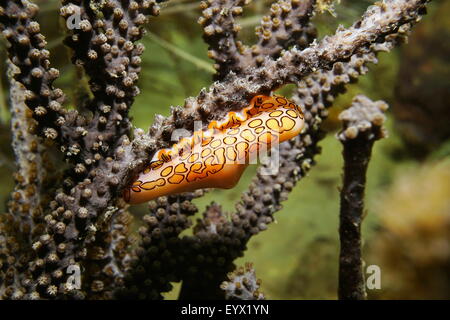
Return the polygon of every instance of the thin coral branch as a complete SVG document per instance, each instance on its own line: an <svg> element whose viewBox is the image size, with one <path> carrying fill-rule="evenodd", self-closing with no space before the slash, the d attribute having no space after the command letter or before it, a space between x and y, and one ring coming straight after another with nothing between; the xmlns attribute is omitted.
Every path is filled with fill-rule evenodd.
<svg viewBox="0 0 450 320"><path fill-rule="evenodd" d="M76 163L72 173L67 174L62 189L58 190L56 196L47 209L51 212L50 219L46 220L46 226L39 239L33 243L36 259L30 263L31 278L27 279L30 284L26 289L19 283L18 288L27 294L27 298L51 298L71 293L72 289L67 287L65 280L67 276L65 269L70 265L81 264L94 258L96 265L105 265L104 279L98 281L95 277L103 272L90 274L82 283L88 289L84 292L89 292L95 280L98 287L107 287L107 283L100 285L97 281L114 282L108 274L107 270L112 258L110 254L111 242L110 237L103 231L106 225L114 220L110 213L115 211L117 187L121 181L115 175L121 167L125 168L134 161L123 155L123 146L129 146L130 142L119 134L104 136L101 129L94 124L103 119L97 112L89 125L74 112L67 113L58 105L57 111L76 119L76 124L72 121L66 130L60 131L77 137L73 142L66 143L62 141L61 149L68 156L75 155ZM37 11L36 7L26 2L10 2L7 7L1 7L2 26L5 30L7 38L12 43L10 53L12 62L19 61L24 70L20 75L27 76L25 72L32 72L26 57L21 58L26 50L18 50L18 39L24 38L25 49L29 47L29 43L40 48L45 45L42 35L38 34L33 38L20 36L29 27L33 33L38 32L38 25L32 20ZM125 48L130 48L132 59L137 60L136 56L143 48L134 50L133 44L127 46L127 42L122 43L121 36L115 40ZM47 97L47 85L44 81L44 92L39 86L31 88L36 91L33 95L39 99ZM42 57L37 55L37 62L48 68L48 53ZM142 1L138 6L138 10L153 7L154 2ZM116 19L108 10L112 8L110 1L104 14L107 18L108 22ZM121 166L110 157L102 158L112 152L117 160L122 159L125 166ZM109 129L115 131L118 119L112 116ZM114 148L109 149L107 141L103 144L105 138L114 140ZM136 2L125 10L136 11ZM119 27L118 35L123 35L123 22ZM18 79L27 87L28 79ZM142 20L142 15L138 14L134 20ZM84 297L80 292L73 292L78 297ZM33 109L33 105L27 100L27 106ZM101 108L100 112L107 113L107 108ZM125 34L133 40L136 35ZM136 86L131 86L131 90L135 90ZM52 117L44 117L50 121ZM135 29L131 26L130 33ZM154 13L151 9L149 13Z"/></svg>
<svg viewBox="0 0 450 320"><path fill-rule="evenodd" d="M12 139L12 143L17 165L15 176L16 184L8 204L8 212L2 219L2 226L9 223L10 237L5 245L5 249L9 248L11 255L15 256L14 262L9 264L11 269L8 273L15 276L4 283L0 290L4 298L9 297L20 299L26 293L22 290L14 290L11 286L16 281L20 283L29 275L28 267L25 262L33 257L31 245L39 236L45 226L44 207L48 204L49 200L43 190L52 189L51 184L55 182L49 169L53 163L50 153L50 147L45 145L41 139L33 133L36 127L36 122L32 117L32 111L25 105L25 96L26 90L23 85L14 79L15 75L21 70L9 62L8 76L10 83L10 96Z"/></svg>
<svg viewBox="0 0 450 320"><path fill-rule="evenodd" d="M112 156L121 146L130 134L131 123L128 118L128 112L139 90L136 84L139 77L141 58L144 48L142 44L136 43L144 34L143 26L147 21L149 16L156 16L159 12L159 8L155 1L144 0L127 2L110 0L102 3L71 1L64 1L60 13L66 20L67 25L73 30L71 35L66 38L66 44L74 50L73 61L77 66L82 66L89 77L90 89L95 97L84 107L92 111L92 118L86 128L82 149L83 161L74 167L74 180L80 182L69 193L78 195L78 202L74 204L66 197L58 203L72 212L91 212L98 220L85 226L92 231L87 232L85 261L85 268L93 271L84 280L84 284L91 286L95 284L97 294L101 291L110 296L113 290L108 287L121 279L120 261L114 262L115 258L111 236L113 222L119 210L114 200L118 181L116 177L104 178L105 167L114 172L118 171L117 164L110 167ZM97 195L101 198L109 190L105 190L105 181L113 191L101 211L97 211L98 202L94 198L93 192L97 191ZM91 185L99 184L100 190ZM92 181L85 177L94 177ZM93 206L83 204L87 202Z"/></svg>
<svg viewBox="0 0 450 320"><path fill-rule="evenodd" d="M129 142L125 139L122 147L118 148L116 152L118 162L108 158L100 164L97 172L101 173L74 186L68 178L63 182L68 191L58 190L54 199L50 204L51 219L46 220L46 226L38 240L32 243L36 257L29 265L32 277L26 280L30 285L25 288L19 286L20 290L27 292L26 298L53 298L59 296L70 296L76 298L82 298L87 297L72 287L68 287L66 282L67 274L65 270L72 265L82 266L92 270L88 263L94 264L99 271L84 274L82 284L84 293L99 296L98 290L90 291L94 284L96 288L104 288L106 297L111 290L109 286L120 280L116 272L110 272L111 260L115 258L112 251L113 240L109 232L105 232L115 220L114 213L118 211L116 207L116 190L120 181L116 174L120 167L119 162L124 161L123 165L127 166L134 161L125 155L123 147L130 147L130 154L135 155Z"/></svg>
<svg viewBox="0 0 450 320"><path fill-rule="evenodd" d="M21 230L22 235L30 237L32 233L36 233L35 228L44 222L42 214L42 210L41 188L44 183L47 170L45 170L46 162L43 158L45 155L45 147L41 140L33 134L36 123L32 118L32 112L25 104L25 89L21 84L13 79L15 73L19 72L18 68L10 64L8 73L10 81L10 95L12 138L12 145L18 166L15 175L16 184L12 196L13 201L9 201L9 211L21 220L20 227L26 230Z"/></svg>
<svg viewBox="0 0 450 320"><path fill-rule="evenodd" d="M33 117L37 120L38 130L45 138L55 139L62 145L73 145L79 138L74 129L82 119L77 116L76 112L68 112L61 107L64 97L62 90L53 87L53 81L59 77L59 70L50 67L49 57L50 53L45 49L46 43L45 38L40 31L40 26L34 19L38 11L38 7L27 0L21 1L1 1L0 6L0 28L8 42L8 51L11 62L19 68L20 72L15 74L15 79L26 88L25 96L26 104L33 112Z"/></svg>
<svg viewBox="0 0 450 320"><path fill-rule="evenodd" d="M256 29L258 40L256 44L252 46L251 51L246 52L247 63L252 63L252 65L260 66L263 62L265 57L269 57L276 59L280 57L282 51L294 46L301 50L307 47L317 35L316 29L309 21L314 12L316 0L309 0L305 1L299 0L279 0L271 5L270 15L262 17L261 25Z"/></svg>
<svg viewBox="0 0 450 320"><path fill-rule="evenodd" d="M243 46L241 42L236 40L240 28L235 22L235 18L242 14L243 10L242 6L248 4L249 0L210 0L201 2L202 16L198 21L202 26L204 33L203 37L205 41L209 46L208 56L215 61L214 68L218 71L214 78L217 80L222 79L232 70L236 72L242 72L242 56Z"/></svg>
<svg viewBox="0 0 450 320"><path fill-rule="evenodd" d="M124 271L129 265L131 257L131 253L129 247L133 245L134 239L130 234L130 228L133 217L127 210L128 206L123 203L123 201L119 201L116 207L111 207L109 211L104 215L97 224L98 228L95 241L90 246L91 249L84 264L86 274L90 275L89 283L90 287L86 290L91 294L86 298L93 299L110 299L114 297L114 293L115 287L122 287L124 284Z"/></svg>
<svg viewBox="0 0 450 320"><path fill-rule="evenodd" d="M240 252L235 249L241 243L238 239L234 239L229 235L233 230L228 218L222 211L221 206L213 203L203 212L203 219L199 219L194 228L194 236L186 236L179 240L180 246L185 249L180 253L186 262L186 266L178 270L180 276L183 282L179 298L183 300L200 299L207 297L209 299L223 299L226 292L220 289L221 283L226 280L226 274L236 269L233 261ZM204 281L198 282L199 279Z"/></svg>
<svg viewBox="0 0 450 320"><path fill-rule="evenodd" d="M365 283L362 263L361 244L361 229L364 207L364 196L367 170L371 155L374 142L386 136L383 126L385 119L384 113L388 107L386 103L382 101L373 102L365 96L356 96L353 101L351 107L340 114L339 118L343 123L343 128L337 136L343 146L344 167L343 186L341 192L340 225L339 230L341 246L339 264L339 299L361 300L366 299Z"/></svg>
<svg viewBox="0 0 450 320"><path fill-rule="evenodd" d="M266 58L277 59L283 51L295 45L299 49L305 49L316 35L316 29L308 22L314 11L315 0L302 1L298 0L280 0L272 5L270 16L263 17L261 24L257 29L258 41L250 49L237 39L240 28L234 18L242 14L242 7L250 1L242 0L232 1L220 0L216 1L211 0L201 3L202 17L198 20L204 29L204 41L209 44L208 56L216 62L214 66L217 71L215 80L223 80L230 71L240 74L250 67L260 67Z"/></svg>

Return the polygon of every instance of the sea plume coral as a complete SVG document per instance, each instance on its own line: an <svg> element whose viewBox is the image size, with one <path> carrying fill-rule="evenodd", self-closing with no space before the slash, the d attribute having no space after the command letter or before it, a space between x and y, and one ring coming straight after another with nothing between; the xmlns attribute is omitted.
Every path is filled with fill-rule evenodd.
<svg viewBox="0 0 450 320"><path fill-rule="evenodd" d="M361 19L348 28L339 28L334 35L313 42L315 32L309 20L315 9L316 1L279 0L272 7L270 15L262 21L256 45L249 47L236 41L239 31L233 19L240 14L245 1L213 0L203 3L201 24L218 72L210 88L201 90L197 97L187 98L183 107L173 107L168 117L157 117L148 134L139 128L132 132L128 113L139 90L136 84L139 77L143 45L138 42L144 34L143 24L159 14L158 0L62 1L60 15L67 20L75 13L81 16L79 27L69 31L65 42L72 51L72 62L82 68L89 79L91 97L77 107L90 112L82 113L65 107L63 91L53 85L60 72L50 66L50 54L36 18L38 7L27 0L0 1L0 28L7 41L9 60L20 70L11 76L23 90L25 104L32 111L36 131L27 133L43 147L44 141L52 141L62 159L56 166L68 166L53 188L41 191L39 197L50 201L42 203L40 226L31 238L24 237L24 212L16 208L36 207L34 197L25 198L12 197L10 209L2 218L0 233L0 296L5 299L106 299L114 297L156 299L169 290L171 281L183 281L182 298L219 298L225 296L219 285L234 268L233 261L243 254L252 236L266 229L298 180L305 176L320 149L317 144L323 136L320 126L334 97L342 91L345 85L367 71L367 63L374 61L376 52L389 50L403 39L425 12L426 1L387 0L369 7ZM130 219L121 197L122 191L148 164L155 152L172 144L171 135L177 129L193 130L194 121L201 120L205 123L221 119L231 111L241 110L257 94L269 94L289 82L299 85L294 97L305 109L305 131L280 147L281 161L279 175L266 175L260 170L233 213L228 216L216 205L211 205L194 226L192 235L181 236L181 232L191 226L190 217L198 210L191 202L200 192L158 198L150 204L150 213L144 219L146 226L140 229L140 241L137 250L127 249ZM67 268L77 266L84 271L80 288L68 285ZM28 168L25 159L18 162L18 173ZM22 159L20 147L15 149L17 159ZM18 125L13 130L23 130Z"/></svg>

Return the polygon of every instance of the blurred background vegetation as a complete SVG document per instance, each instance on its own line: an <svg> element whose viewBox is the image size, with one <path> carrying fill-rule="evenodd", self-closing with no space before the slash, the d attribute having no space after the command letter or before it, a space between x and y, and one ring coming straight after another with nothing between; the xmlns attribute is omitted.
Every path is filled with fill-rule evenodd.
<svg viewBox="0 0 450 320"><path fill-rule="evenodd" d="M379 65L372 65L370 73L348 88L348 92L337 99L325 126L329 134L321 144L324 149L310 175L299 183L276 216L277 221L266 231L251 239L246 255L236 262L241 265L247 261L254 262L258 277L263 280L262 289L270 299L333 299L337 298L339 189L342 171L341 145L333 135L339 127L337 116L342 109L348 107L355 94L363 93L373 100L383 99L391 105L387 126L390 137L376 143L369 168L366 198L366 216L363 227L365 265L379 265L382 273L381 290L369 290L369 298L450 298L450 107L450 41L450 3L442 0L433 2L424 21L416 26L408 44L390 53L379 55ZM213 71L212 64L207 57L207 46L203 43L201 30L196 21L199 16L199 1L187 0L172 0L162 4L161 16L150 21L147 34L143 41L146 47L140 80L141 93L137 98L132 111L133 123L136 127L149 128L155 114L168 115L170 105L182 105L185 97L197 95L200 89L210 85ZM65 27L59 16L59 1L36 1L41 7L39 20L51 51L53 65L59 68L62 75L57 84L68 96L67 106L73 106L86 85L79 77L79 73L70 61L70 52L62 43ZM5 42L0 42L1 89L0 94L0 205L3 212L13 184L14 161L10 144L7 80L5 74ZM319 31L319 37L333 33L339 23L348 26L357 19L372 2L368 0L355 1L342 0L334 12L318 15L313 19ZM213 190L196 202L201 210L214 199L230 212L257 169L253 165L247 171L237 187L231 190ZM268 10L271 0L252 0L241 20L243 42L251 43L254 38L254 28ZM146 214L146 205L130 207L136 217ZM293 87L282 88L282 93L288 96ZM178 286L166 298L176 298Z"/></svg>

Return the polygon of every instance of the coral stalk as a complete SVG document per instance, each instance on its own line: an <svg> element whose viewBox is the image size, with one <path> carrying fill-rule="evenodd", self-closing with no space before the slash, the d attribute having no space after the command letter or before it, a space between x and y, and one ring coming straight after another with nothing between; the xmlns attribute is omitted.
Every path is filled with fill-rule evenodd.
<svg viewBox="0 0 450 320"><path fill-rule="evenodd" d="M20 72L15 73L14 77L26 90L24 94L26 104L33 112L33 116L37 122L39 133L46 138L57 141L62 145L77 145L80 138L74 130L83 120L76 112L69 112L62 107L64 96L62 90L54 87L53 83L59 76L59 70L50 67L50 52L45 49L46 45L45 37L40 31L40 25L34 20L39 8L27 0L22 1L2 1L0 8L0 29L8 42L8 51L11 62L19 68Z"/></svg>
<svg viewBox="0 0 450 320"><path fill-rule="evenodd" d="M276 59L282 55L282 51L294 46L301 50L307 47L317 35L317 31L310 21L314 11L316 0L278 0L271 6L269 15L263 17L260 25L256 30L258 38L257 43L244 53L247 59L244 63L252 62L252 65L258 66L264 61L264 57L269 57Z"/></svg>
<svg viewBox="0 0 450 320"><path fill-rule="evenodd" d="M341 245L339 263L339 299L350 300L361 300L366 299L365 283L363 270L361 248L361 226L364 212L364 196L367 170L371 155L374 142L385 136L385 131L382 126L385 119L384 113L387 109L387 104L382 101L373 102L364 96L356 96L351 107L341 113L339 117L343 124L343 129L337 136L343 146L344 167L343 186L341 190L340 224L339 231Z"/></svg>
<svg viewBox="0 0 450 320"><path fill-rule="evenodd" d="M203 37L205 41L209 46L208 56L215 61L214 67L217 71L215 79L223 79L232 69L241 73L243 68L242 61L242 55L243 47L241 42L236 40L240 28L235 22L235 18L242 14L243 10L242 6L248 4L249 0L210 0L208 1L202 1L200 7L202 10L202 17L197 21L202 25L204 33Z"/></svg>

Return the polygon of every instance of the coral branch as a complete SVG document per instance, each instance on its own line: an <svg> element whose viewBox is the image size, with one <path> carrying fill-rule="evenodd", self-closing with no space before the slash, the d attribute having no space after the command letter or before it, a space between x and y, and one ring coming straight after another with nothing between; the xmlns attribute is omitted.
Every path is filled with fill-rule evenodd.
<svg viewBox="0 0 450 320"><path fill-rule="evenodd" d="M8 51L11 62L19 68L20 72L15 74L15 79L26 88L25 95L26 104L33 112L33 117L37 120L38 130L44 137L58 141L62 145L71 145L76 144L79 138L75 129L83 119L74 112L68 112L61 107L64 97L62 91L51 84L59 77L59 70L50 67L49 57L50 53L45 49L46 43L45 38L40 32L40 26L34 19L38 11L38 7L26 0L19 1L2 1L0 8L0 28L9 44Z"/></svg>
<svg viewBox="0 0 450 320"><path fill-rule="evenodd" d="M89 163L97 161L100 156L110 156L120 142L120 137L129 133L131 125L128 118L128 112L139 90L136 84L139 77L141 58L144 48L142 44L134 44L143 36L144 32L142 25L146 23L149 15L157 16L159 12L159 7L154 0L124 1L109 0L97 3L64 0L60 12L66 20L66 24L72 29L72 35L68 36L65 42L74 52L72 60L78 66L83 66L86 73L89 77L90 88L94 96L93 100L87 102L86 108L92 111L92 119L86 129L82 150L83 158Z"/></svg>
<svg viewBox="0 0 450 320"><path fill-rule="evenodd" d="M339 231L341 244L339 264L339 299L361 300L366 298L365 285L362 263L361 250L361 225L363 217L364 203L364 196L367 168L369 163L374 142L385 136L385 131L382 126L385 120L384 112L389 108L386 103L382 101L373 102L365 96L356 96L351 107L340 114L339 118L343 123L343 128L337 136L343 145L344 169L343 186L341 192L340 225Z"/></svg>
<svg viewBox="0 0 450 320"><path fill-rule="evenodd" d="M14 75L19 71L17 67L10 63L8 74L10 81L11 126L13 131L12 140L12 145L18 166L15 175L16 185L11 197L13 201L9 201L9 211L20 220L21 234L31 239L31 234L39 233L34 229L39 227L44 222L43 215L43 206L46 200L42 199L42 189L49 186L45 184L48 177L44 176L50 172L51 162L45 146L41 140L33 134L36 123L32 118L32 112L25 104L25 89L20 83L13 79Z"/></svg>
<svg viewBox="0 0 450 320"><path fill-rule="evenodd" d="M80 213L86 223L76 225L85 236L82 247L86 252L81 252L81 261L86 260L85 265L86 269L95 270L83 283L91 287L95 282L96 294L112 295L110 284L121 280L121 261L115 261L114 240L110 235L115 226L121 225L114 222L117 212L122 212L115 200L119 183L128 179L128 177L117 178L121 168L128 168L129 163L124 162L120 166L121 159L128 158L123 156L124 148L130 145L127 137L130 133L131 124L128 117L128 112L139 90L136 84L139 77L141 58L144 48L142 44L135 44L144 34L143 24L147 22L149 16L157 16L160 8L154 0L124 1L110 0L98 3L86 1L64 1L60 13L66 19L66 23L73 33L65 39L66 44L74 50L73 61L77 66L82 66L89 77L90 87L94 97L84 107L92 112L92 118L85 129L83 144L81 150L83 161L77 164L68 180L67 193L59 193L58 206L73 213ZM120 229L126 229L126 225L122 225ZM123 251L118 256L126 255Z"/></svg>
<svg viewBox="0 0 450 320"><path fill-rule="evenodd" d="M115 281L121 282L116 272L110 272L111 260L115 258L111 253L113 242L108 230L110 225L114 220L114 213L118 211L116 205L118 187L122 180L127 180L126 171L120 172L120 168L126 168L131 165L137 167L142 158L141 149L136 142L132 144L125 138L122 145L116 149L116 160L109 158L101 162L91 176L74 186L70 180L66 179L65 184L68 191L59 190L50 205L52 217L47 223L46 231L34 245L37 257L29 266L33 275L33 285L30 289L30 295L42 298L54 298L60 296L69 296L75 298L83 298L92 293L96 296L100 294L97 289L93 292L91 287L102 288L107 296L111 290L110 286L114 285ZM83 283L83 291L78 291L66 284L67 274L64 270L73 265L91 270L89 263L94 265L98 272L84 274ZM58 258L53 260L44 259L40 257L53 257ZM113 265L120 265L120 263L113 263ZM136 141L141 141L138 137Z"/></svg>
<svg viewBox="0 0 450 320"><path fill-rule="evenodd" d="M251 51L246 51L247 59L246 63L251 61L252 65L259 66L264 62L264 57L270 57L274 59L279 58L283 50L287 50L294 45L300 50L306 48L313 40L317 35L316 29L309 21L314 11L316 0L279 0L273 4L272 3L270 16L263 17L261 24L256 30L258 37L258 42L252 47Z"/></svg>
<svg viewBox="0 0 450 320"><path fill-rule="evenodd" d="M34 100L26 102L29 108L42 112L42 119L37 119L45 124L61 114L71 121L62 121L68 126L55 133L62 138L68 136L71 140L60 140L61 150L69 157L75 157L76 163L72 171L66 175L62 189L58 190L55 199L46 210L51 212L39 239L32 244L37 257L30 265L31 278L26 279L30 285L26 288L28 298L51 298L71 293L65 282L67 276L65 269L70 265L74 265L93 260L97 266L105 265L105 275L111 260L111 240L107 231L114 218L109 214L115 211L116 194L119 184L129 178L127 169L123 170L124 176L119 180L117 173L135 162L130 157L136 156L135 150L140 155L139 159L145 159L136 143L132 145L127 139L120 136L124 132L116 123L124 118L117 112L110 118L105 117L111 110L105 105L99 106L100 110L93 110L94 115L89 124L75 112L66 112L60 105L59 100L51 100L54 94L62 95L61 90L50 91L53 78L47 77L45 72L55 75L56 71L48 68L48 52L43 49L45 42L39 31L39 25L32 20L37 12L37 7L25 1L9 1L0 11L1 24L7 39L11 42L10 51L11 60L22 69L18 79L28 89L34 90L32 95ZM125 28L123 24L117 25L115 16L109 10L115 5L109 0L103 13L108 23L120 29L117 37L106 41L115 42L121 46L117 52L129 56L131 66L129 70L137 74L139 61L138 54L142 51L142 47L135 47L131 40L136 40L142 33L136 34L135 27ZM138 4L132 1L125 11L131 10L130 16L137 25L145 22L141 13L137 14L139 10L153 15L154 2L142 1ZM83 283L87 288L86 292L90 292L97 273L93 272ZM34 105L36 99L45 99L44 109ZM35 82L33 75L39 75L38 71L44 74L41 81ZM119 68L123 65L123 59L112 64ZM95 23L86 19L80 27ZM127 78L122 72L115 81ZM136 86L129 86L131 91L136 94ZM33 71L32 64L37 64L39 70ZM106 84L102 89L104 93L109 91ZM106 60L112 58L112 54L104 56ZM123 36L129 37L130 41L123 41ZM96 282L98 288L107 286ZM128 87L123 82L118 88ZM128 154L124 155L124 148L128 148ZM101 123L109 125L102 129ZM108 154L115 155L114 161ZM127 101L132 102L127 95ZM110 149L109 142L113 143Z"/></svg>
<svg viewBox="0 0 450 320"><path fill-rule="evenodd" d="M214 68L218 71L214 79L221 80L232 70L239 73L243 71L242 56L241 52L244 50L242 43L236 39L240 28L235 22L235 17L241 15L243 11L242 6L248 4L249 0L211 0L201 2L202 16L198 21L202 26L204 33L203 37L205 41L209 46L208 56L216 61Z"/></svg>
<svg viewBox="0 0 450 320"><path fill-rule="evenodd" d="M30 276L26 262L33 257L31 245L39 236L45 226L44 209L50 200L44 190L48 191L54 189L55 180L50 169L53 163L50 153L50 147L45 145L42 140L32 133L36 127L36 122L32 117L32 111L25 105L25 96L26 90L14 77L20 70L10 62L8 62L8 76L10 83L10 97L12 137L12 144L17 164L17 170L15 174L16 184L8 204L8 213L3 216L0 229L7 230L10 237L1 247L10 251L10 255L16 258L12 261L5 260L11 269L6 273L15 277L0 285L0 296L18 299L24 296L25 292L24 288L14 288L14 283L21 283L25 278Z"/></svg>
<svg viewBox="0 0 450 320"><path fill-rule="evenodd" d="M136 257L130 263L131 268L128 270L124 287L119 289L116 295L118 298L137 299L162 299L161 293L170 291L173 288L169 282L180 281L177 270L185 267L185 263L182 252L183 250L178 240L180 233L191 225L189 218L199 210L190 200L203 195L203 191L199 190L194 193L186 193L174 196L162 197L149 203L150 213L144 217L145 227L141 227L139 231L142 238L139 248L135 251Z"/></svg>
<svg viewBox="0 0 450 320"><path fill-rule="evenodd" d="M286 50L295 45L299 49L305 49L316 36L316 29L308 22L314 11L315 0L302 1L298 0L280 0L272 5L270 16L265 16L256 31L258 38L257 43L250 48L243 45L237 38L240 28L235 22L234 18L242 13L242 6L247 4L248 0L235 0L231 1L221 0L216 1L210 0L201 4L203 16L198 20L204 29L204 39L209 45L208 56L216 62L215 67L217 71L215 80L223 80L230 71L240 74L250 67L260 67L266 58L277 59L281 54L282 50Z"/></svg>
<svg viewBox="0 0 450 320"><path fill-rule="evenodd" d="M231 71L239 75L249 68L260 67L266 58L277 59L281 54L282 50L286 50L295 45L299 49L305 49L316 35L316 29L308 22L314 11L315 0L302 1L298 0L280 0L272 5L270 16L265 16L256 31L258 38L257 43L249 48L236 39L240 28L235 22L235 17L242 15L242 6L247 4L249 0L210 0L201 3L202 15L198 22L203 26L205 42L209 44L208 56L216 62L214 66L217 71L215 80L223 80Z"/></svg>
<svg viewBox="0 0 450 320"><path fill-rule="evenodd" d="M87 297L90 299L109 299L113 298L115 288L123 286L124 271L129 265L131 257L129 247L133 244L134 240L130 233L130 227L133 217L127 210L127 206L122 201L118 201L117 207L111 207L101 218L97 224L98 228L95 240L90 246L90 251L84 264L85 272L89 277L85 277L85 281L91 286L86 290L92 293Z"/></svg>
<svg viewBox="0 0 450 320"><path fill-rule="evenodd" d="M194 228L194 236L186 236L180 239L180 246L185 249L180 253L186 262L186 267L178 270L183 283L180 295L180 299L188 300L191 299L201 299L206 297L209 299L224 299L225 293L220 287L221 283L226 280L226 274L235 269L233 262L235 258L239 253L235 248L241 243L238 239L234 239L229 236L232 230L229 220L223 212L221 206L213 202L203 214L203 219L199 219ZM204 279L200 283L198 279Z"/></svg>

